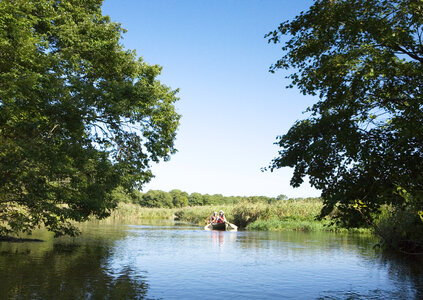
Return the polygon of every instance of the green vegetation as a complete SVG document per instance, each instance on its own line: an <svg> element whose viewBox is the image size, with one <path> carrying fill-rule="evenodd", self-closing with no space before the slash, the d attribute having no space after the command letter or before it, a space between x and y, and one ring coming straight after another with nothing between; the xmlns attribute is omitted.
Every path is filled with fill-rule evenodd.
<svg viewBox="0 0 423 300"><path fill-rule="evenodd" d="M256 196L225 196L218 194L211 195L207 194L193 193L189 194L180 190L175 189L168 192L157 190L150 190L145 193L135 190L127 192L123 187L118 187L113 191L112 195L114 202L118 202L138 204L144 207L167 208L174 208L190 206L219 205L223 205L236 204L241 202L258 203L274 203L288 198L284 195L280 195L276 197Z"/></svg>
<svg viewBox="0 0 423 300"><path fill-rule="evenodd" d="M74 1L30 0L2 0L0 4L0 227L0 235L31 231L41 225L59 235L74 235L78 233L73 221L83 221L91 217L105 218L116 204L111 194L119 185L129 190L151 180L150 163L168 159L170 154L175 153L174 141L180 116L175 112L176 91L160 83L157 78L161 72L161 67L143 62L134 51L126 50L119 42L125 29L101 13L101 0Z"/></svg>
<svg viewBox="0 0 423 300"><path fill-rule="evenodd" d="M423 175L423 46L423 2L412 0L332 0L316 0L309 10L289 21L283 22L275 31L268 33L269 42L283 43L284 56L271 67L272 72L279 69L296 70L288 76L292 81L290 87L297 86L303 94L319 95L319 101L309 109L309 117L294 124L288 132L277 139L281 150L270 166L271 170L286 167L295 167L291 183L295 187L303 183L303 177L308 176L312 186L322 191L323 205L320 218L330 215L342 226L355 227L365 224L373 226L385 245L404 251L423 252L422 236L423 232Z"/></svg>
<svg viewBox="0 0 423 300"><path fill-rule="evenodd" d="M365 228L351 228L347 229L339 227L334 224L331 225L331 221L327 219L317 220L316 218L322 209L323 203L320 198L312 198L310 199L292 199L275 202L270 204L262 203L240 203L233 208L232 212L234 219L234 223L248 230L269 230L276 231L285 230L308 231L324 231L347 232L352 232L369 233L370 231Z"/></svg>
<svg viewBox="0 0 423 300"><path fill-rule="evenodd" d="M112 211L110 215L107 219L110 220L123 220L152 219L169 220L173 220L175 216L174 213L174 209L158 208L152 208L139 206L139 205L123 203L119 203L116 209Z"/></svg>
<svg viewBox="0 0 423 300"><path fill-rule="evenodd" d="M309 231L325 231L369 233L370 231L365 228L355 228L345 229L331 224L330 220L316 220L316 217L319 213L324 203L318 198L300 199L302 198L267 202L263 201L249 202L245 200L235 204L192 206L188 206L180 208L158 208L142 207L136 204L120 203L117 210L113 211L110 219L117 220L160 219L172 219L201 226L206 225L211 214L215 211L223 210L228 220L243 229L250 230L268 230L277 231L286 230ZM234 197L227 197L231 199Z"/></svg>
<svg viewBox="0 0 423 300"><path fill-rule="evenodd" d="M203 226L209 223L209 219L211 215L214 211L218 212L222 209L225 213L226 217L228 221L232 222L233 218L232 212L235 205L231 204L225 205L212 205L200 206L186 207L179 209L175 210L176 220L197 224Z"/></svg>
<svg viewBox="0 0 423 300"><path fill-rule="evenodd" d="M381 213L375 218L374 225L376 233L383 238L381 243L385 246L396 249L407 254L414 254L418 253L423 254L423 222L422 224L423 219L416 219L414 209L409 208L401 209L397 209L393 206L385 206L381 209Z"/></svg>

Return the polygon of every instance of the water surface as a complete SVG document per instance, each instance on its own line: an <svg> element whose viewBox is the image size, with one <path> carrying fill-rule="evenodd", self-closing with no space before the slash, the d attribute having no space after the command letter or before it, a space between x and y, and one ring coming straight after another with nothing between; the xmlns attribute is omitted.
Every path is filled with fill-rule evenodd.
<svg viewBox="0 0 423 300"><path fill-rule="evenodd" d="M86 224L82 227L83 233L81 237L53 239L50 233L40 232L34 235L45 242L0 243L0 299L213 299L220 297L237 299L423 299L423 269L421 260L382 254L372 248L376 242L372 237L323 233L279 232L229 232L205 231L198 227L163 222L158 224Z"/></svg>

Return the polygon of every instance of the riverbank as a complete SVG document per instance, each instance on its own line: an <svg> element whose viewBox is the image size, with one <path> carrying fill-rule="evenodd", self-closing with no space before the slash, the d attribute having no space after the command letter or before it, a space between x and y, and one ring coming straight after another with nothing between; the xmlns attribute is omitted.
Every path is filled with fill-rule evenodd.
<svg viewBox="0 0 423 300"><path fill-rule="evenodd" d="M241 229L259 231L296 231L315 232L319 231L338 232L370 233L370 229L362 228L345 229L334 225L330 227L330 220L325 220L319 221L314 218L319 214L323 204L319 199L313 199L309 200L284 200L269 204L267 203L261 203L241 202L237 204L194 206L189 206L181 208L150 208L144 207L134 204L120 203L117 208L106 221L121 220L158 219L175 220L195 224L202 226L206 225L209 217L214 211L224 210L228 220L241 228Z"/></svg>

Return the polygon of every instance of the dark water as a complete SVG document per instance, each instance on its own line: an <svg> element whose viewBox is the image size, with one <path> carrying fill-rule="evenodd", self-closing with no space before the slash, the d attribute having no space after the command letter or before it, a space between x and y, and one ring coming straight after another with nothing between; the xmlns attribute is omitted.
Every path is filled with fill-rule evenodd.
<svg viewBox="0 0 423 300"><path fill-rule="evenodd" d="M375 242L371 237L319 233L315 234L288 232L277 233L267 232L224 232L204 231L197 227L162 223L158 225L88 224L83 227L83 236L76 238L62 238L53 240L49 233L40 232L34 237L43 238L45 242L6 243L0 241L0 299L214 299L223 297L230 299L423 299L423 261L383 254L371 248Z"/></svg>

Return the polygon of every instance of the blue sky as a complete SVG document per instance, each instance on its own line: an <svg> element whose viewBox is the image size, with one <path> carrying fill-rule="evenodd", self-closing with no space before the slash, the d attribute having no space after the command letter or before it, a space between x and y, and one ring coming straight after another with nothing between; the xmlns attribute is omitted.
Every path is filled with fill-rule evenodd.
<svg viewBox="0 0 423 300"><path fill-rule="evenodd" d="M296 89L286 89L287 81L284 72L268 73L269 66L282 56L281 45L268 44L263 35L276 28L283 20L291 19L310 6L313 1L271 0L227 0L223 1L143 0L105 0L102 13L109 15L113 21L119 22L128 31L121 41L126 48L133 49L149 63L161 65L163 69L160 81L174 89L180 88L177 110L182 116L176 142L177 153L169 161L154 165L152 169L156 177L144 187L144 191L151 189L169 190L178 189L188 192L229 195L256 195L275 196L282 194L292 197L319 196L319 192L305 183L299 188L293 189L289 184L293 169L287 168L261 173L261 168L267 166L277 154L278 147L273 145L277 136L285 133L295 121L307 117L302 113L309 106L316 102L315 98L301 95Z"/></svg>

